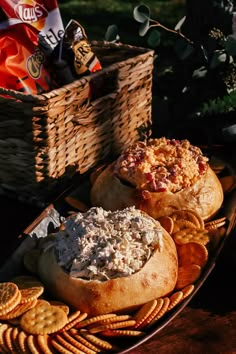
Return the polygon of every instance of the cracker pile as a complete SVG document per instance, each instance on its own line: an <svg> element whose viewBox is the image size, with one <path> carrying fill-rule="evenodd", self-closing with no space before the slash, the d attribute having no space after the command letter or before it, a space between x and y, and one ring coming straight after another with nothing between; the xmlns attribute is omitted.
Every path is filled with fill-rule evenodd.
<svg viewBox="0 0 236 354"><path fill-rule="evenodd" d="M196 282L199 278L209 258L209 253L214 249L225 232L224 226L226 222L226 218L224 217L211 221L205 222L196 211L190 210L178 210L169 216L164 216L159 219L159 221L164 228L169 232L175 242L178 256L178 276L175 289L180 290L185 287Z"/></svg>
<svg viewBox="0 0 236 354"><path fill-rule="evenodd" d="M54 299L49 298L42 283L37 277L37 257L40 253L38 249L29 250L24 256L24 264L28 274L17 276L9 281L0 284L0 353L40 353L44 354L59 353L86 353L90 354L108 352L119 352L119 338L127 338L131 341L146 335L149 329L190 295L195 289L195 283L199 278L209 259L209 254L216 243L216 239L222 236L224 230L225 218L204 222L198 214L191 210L175 211L171 216L159 218L159 222L169 232L176 244L179 264L178 278L174 291L166 297L155 299L144 304L133 313L129 314L108 314L92 317L78 310L74 311L66 304Z"/></svg>
<svg viewBox="0 0 236 354"><path fill-rule="evenodd" d="M116 352L119 349L115 339L122 337L131 338L136 338L146 335L145 331L155 323L166 313L175 307L179 302L187 297L194 290L194 285L187 286L180 291L176 291L168 297L155 299L145 304L132 314L105 314L88 318L87 314L79 311L71 311L67 305L59 301L44 298L44 288L42 283L38 280L36 276L28 275L22 275L11 280L0 284L0 353L86 353L90 354L108 351Z"/></svg>

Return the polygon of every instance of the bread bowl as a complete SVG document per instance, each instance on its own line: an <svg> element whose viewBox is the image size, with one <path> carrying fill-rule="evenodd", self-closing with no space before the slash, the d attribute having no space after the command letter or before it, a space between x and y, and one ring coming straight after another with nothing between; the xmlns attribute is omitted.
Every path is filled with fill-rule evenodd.
<svg viewBox="0 0 236 354"><path fill-rule="evenodd" d="M207 159L199 148L190 144L189 140L180 140L163 138L151 139L147 142L138 142L130 146L124 150L117 160L107 166L98 176L95 180L92 186L90 196L92 206L100 206L108 210L115 210L134 205L147 213L156 219L166 215L171 215L175 210L182 209L191 209L197 211L204 220L208 220L218 212L223 202L223 192L221 184L217 176L210 166Z"/></svg>
<svg viewBox="0 0 236 354"><path fill-rule="evenodd" d="M92 316L101 314L129 312L150 300L167 295L174 289L176 283L178 264L176 247L172 238L161 226L157 221L139 210L133 207L115 212L107 212L100 208L91 208L85 213L79 213L67 219L64 230L54 235L52 243L46 243L47 247L42 253L38 262L38 274L48 291L55 297L65 302L74 309L78 309L87 313ZM91 244L90 255L87 253ZM90 238L95 238L96 242Z"/></svg>

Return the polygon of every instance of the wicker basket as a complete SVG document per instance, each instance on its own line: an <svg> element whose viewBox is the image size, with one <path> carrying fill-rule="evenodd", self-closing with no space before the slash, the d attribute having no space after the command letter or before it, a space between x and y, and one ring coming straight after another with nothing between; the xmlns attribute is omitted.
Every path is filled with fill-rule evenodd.
<svg viewBox="0 0 236 354"><path fill-rule="evenodd" d="M82 174L109 156L117 156L126 145L139 139L143 140L150 136L151 130L151 110L153 58L153 50L126 45L104 42L92 42L93 50L101 62L103 70L84 77L60 88L44 94L38 95L23 94L17 91L0 88L0 133L0 180L1 192L14 195L22 199L43 200L50 198L50 194L61 179L70 177L76 172Z"/></svg>

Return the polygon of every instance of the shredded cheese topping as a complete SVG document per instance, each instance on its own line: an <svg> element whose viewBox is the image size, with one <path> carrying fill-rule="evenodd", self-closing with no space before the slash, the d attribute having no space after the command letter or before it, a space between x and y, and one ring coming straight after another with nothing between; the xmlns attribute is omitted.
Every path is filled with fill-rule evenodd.
<svg viewBox="0 0 236 354"><path fill-rule="evenodd" d="M153 250L157 248L161 252L163 242L162 239L162 230L156 221L150 217L145 215L134 207L130 207L123 210L114 212L106 211L102 208L93 207L85 213L79 213L68 218L65 222L65 229L57 233L55 244L59 265L69 272L71 276L88 280L95 280L104 281L110 279L124 276L128 276L140 270L152 255Z"/></svg>
<svg viewBox="0 0 236 354"><path fill-rule="evenodd" d="M168 139L163 137L158 139L149 139L148 143L142 142L137 142L125 149L117 160L115 166L115 173L120 179L128 182L132 185L141 190L148 190L151 192L170 192L174 193L184 188L192 186L200 177L206 173L208 166L208 158L204 156L199 148L190 144L188 140L184 140Z"/></svg>

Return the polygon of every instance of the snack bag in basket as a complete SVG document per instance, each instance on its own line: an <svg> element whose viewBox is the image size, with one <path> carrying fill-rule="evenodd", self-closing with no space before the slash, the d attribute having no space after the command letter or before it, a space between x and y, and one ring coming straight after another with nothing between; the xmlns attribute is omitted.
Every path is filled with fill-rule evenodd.
<svg viewBox="0 0 236 354"><path fill-rule="evenodd" d="M72 82L76 79L102 69L101 63L93 51L89 42L86 34L84 29L78 22L74 20L70 20L68 24L65 29L64 36L58 44L56 48L51 52L50 57L50 61L53 66L53 73L55 79L59 85L63 85ZM47 48L43 44L42 38L40 38L40 42L47 52Z"/></svg>
<svg viewBox="0 0 236 354"><path fill-rule="evenodd" d="M99 60L93 51L89 42L87 36L83 27L76 21L72 19L66 26L63 38L56 49L54 55L54 61L63 59L68 63L72 70L74 76L79 77L96 71L101 70L102 66Z"/></svg>
<svg viewBox="0 0 236 354"><path fill-rule="evenodd" d="M51 70L47 64L46 56L41 47L42 39L39 46L39 37L42 38L51 51L57 46L64 33L64 28L56 0L0 0L0 46L1 50L0 55L0 86L5 88L33 94L40 94L57 87L51 74Z"/></svg>
<svg viewBox="0 0 236 354"><path fill-rule="evenodd" d="M32 26L37 29L40 34L50 46L53 49L58 43L63 36L64 32L64 28L59 9L57 1L55 0L0 0L1 9L0 14L0 29L8 28L9 26L21 23L25 23Z"/></svg>
<svg viewBox="0 0 236 354"><path fill-rule="evenodd" d="M75 20L71 20L67 26L65 32L64 36L65 40L71 47L74 54L74 67L77 75L85 74L88 70L88 72L93 72L97 71L101 69L101 64L96 56L93 52L91 47L89 43L83 27Z"/></svg>
<svg viewBox="0 0 236 354"><path fill-rule="evenodd" d="M7 89L11 89L29 94L40 94L48 91L57 85L52 81L50 72L47 68L44 54L38 46L38 31L33 27L24 23L19 23L9 27L8 29L0 30L0 86Z"/></svg>

